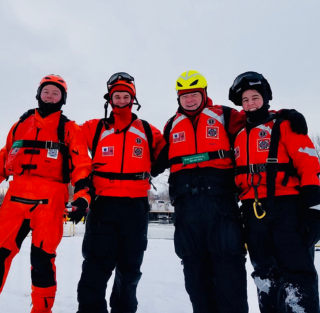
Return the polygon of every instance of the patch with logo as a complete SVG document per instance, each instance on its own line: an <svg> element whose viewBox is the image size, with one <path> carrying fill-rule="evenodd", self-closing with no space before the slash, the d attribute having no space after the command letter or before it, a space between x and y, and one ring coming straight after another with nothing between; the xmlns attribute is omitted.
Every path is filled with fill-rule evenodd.
<svg viewBox="0 0 320 313"><path fill-rule="evenodd" d="M137 137L136 140L135 140L137 144L141 144L142 143L142 139L139 137Z"/></svg>
<svg viewBox="0 0 320 313"><path fill-rule="evenodd" d="M48 149L47 156L47 158L57 159L58 157L58 149Z"/></svg>
<svg viewBox="0 0 320 313"><path fill-rule="evenodd" d="M14 148L12 149L11 150L11 151L10 155L14 155L17 154L20 149L21 148Z"/></svg>
<svg viewBox="0 0 320 313"><path fill-rule="evenodd" d="M220 128L216 127L207 126L206 129L206 138L210 138L219 139L219 129Z"/></svg>
<svg viewBox="0 0 320 313"><path fill-rule="evenodd" d="M186 140L185 133L183 130L182 132L176 133L173 134L173 143L181 142Z"/></svg>
<svg viewBox="0 0 320 313"><path fill-rule="evenodd" d="M261 130L259 133L259 137L261 138L265 138L267 136L268 132L265 130Z"/></svg>
<svg viewBox="0 0 320 313"><path fill-rule="evenodd" d="M102 156L114 156L114 148L113 146L110 146L106 147L102 147Z"/></svg>
<svg viewBox="0 0 320 313"><path fill-rule="evenodd" d="M214 125L215 123L215 119L214 118L210 118L207 120L207 124L210 125Z"/></svg>
<svg viewBox="0 0 320 313"><path fill-rule="evenodd" d="M239 156L240 158L240 150L239 146L238 146L234 148L234 152L235 158L236 160Z"/></svg>
<svg viewBox="0 0 320 313"><path fill-rule="evenodd" d="M258 152L260 152L264 151L269 150L270 146L270 139L263 139L259 140L258 138Z"/></svg>
<svg viewBox="0 0 320 313"><path fill-rule="evenodd" d="M143 154L143 147L139 147L133 146L133 155L132 155L133 157L142 158Z"/></svg>

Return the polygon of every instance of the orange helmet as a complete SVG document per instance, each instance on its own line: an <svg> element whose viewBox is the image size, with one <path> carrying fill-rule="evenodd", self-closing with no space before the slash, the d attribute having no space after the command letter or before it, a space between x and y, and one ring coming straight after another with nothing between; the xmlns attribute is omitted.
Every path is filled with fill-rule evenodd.
<svg viewBox="0 0 320 313"><path fill-rule="evenodd" d="M41 99L40 98L41 91L44 86L47 85L51 84L56 86L60 89L62 93L61 104L65 104L66 103L67 93L67 85L65 81L61 76L53 74L52 74L45 76L40 82L37 92L36 97L37 100Z"/></svg>
<svg viewBox="0 0 320 313"><path fill-rule="evenodd" d="M108 81L107 84L108 91L110 95L111 96L113 92L118 91L125 91L129 92L133 99L134 99L136 95L136 91L134 82L134 78L128 74L124 72L120 72L112 75Z"/></svg>

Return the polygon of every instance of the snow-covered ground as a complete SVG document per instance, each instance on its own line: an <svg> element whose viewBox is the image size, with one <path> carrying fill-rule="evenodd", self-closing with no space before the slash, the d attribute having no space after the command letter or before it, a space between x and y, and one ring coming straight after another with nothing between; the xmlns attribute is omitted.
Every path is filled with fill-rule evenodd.
<svg viewBox="0 0 320 313"><path fill-rule="evenodd" d="M151 223L149 227L149 241L142 268L143 275L138 287L138 313L192 313L192 308L187 294L184 287L184 280L181 262L175 254L173 244L173 235L174 227L169 224ZM78 224L75 229L75 236L69 237L70 223L65 228L65 235L58 249L56 259L58 288L53 313L75 313L77 309L76 293L77 285L80 276L82 260L81 247L84 230L84 224ZM26 237L20 252L13 261L11 269L3 292L0 296L0 313L29 313L31 304L30 291L30 251L31 237ZM256 290L251 277L252 268L248 260L247 264L248 278L248 293L250 313L259 313L256 295ZM111 276L107 291L107 300L110 296L113 279ZM316 252L316 264L319 272L320 264L319 252Z"/></svg>

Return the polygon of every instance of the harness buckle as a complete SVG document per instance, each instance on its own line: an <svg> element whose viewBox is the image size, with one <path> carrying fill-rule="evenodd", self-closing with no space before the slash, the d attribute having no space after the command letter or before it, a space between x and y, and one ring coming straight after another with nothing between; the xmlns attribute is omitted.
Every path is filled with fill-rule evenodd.
<svg viewBox="0 0 320 313"><path fill-rule="evenodd" d="M145 179L149 179L150 178L150 174L147 172L143 172L140 174L135 176L138 178L144 180Z"/></svg>
<svg viewBox="0 0 320 313"><path fill-rule="evenodd" d="M53 149L51 148L52 146L52 141L46 141L45 146L46 149Z"/></svg>
<svg viewBox="0 0 320 313"><path fill-rule="evenodd" d="M278 163L278 159L276 158L267 158L266 161L268 163Z"/></svg>
<svg viewBox="0 0 320 313"><path fill-rule="evenodd" d="M225 158L224 154L224 150L218 150L217 153L218 151L218 155L220 159Z"/></svg>
<svg viewBox="0 0 320 313"><path fill-rule="evenodd" d="M60 146L60 143L58 143L50 141L46 141L45 146L45 148L49 150L51 149L55 149L59 150Z"/></svg>

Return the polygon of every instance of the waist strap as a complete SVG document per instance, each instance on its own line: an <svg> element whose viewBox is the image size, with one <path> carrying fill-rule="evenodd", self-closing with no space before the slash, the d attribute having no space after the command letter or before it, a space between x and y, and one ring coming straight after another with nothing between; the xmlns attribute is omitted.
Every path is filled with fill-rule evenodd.
<svg viewBox="0 0 320 313"><path fill-rule="evenodd" d="M130 173L116 173L108 172L92 171L93 175L112 180L142 180L149 179L150 177L150 173L146 172Z"/></svg>
<svg viewBox="0 0 320 313"><path fill-rule="evenodd" d="M263 163L259 164L253 164L242 166L237 166L235 169L235 175L246 174L251 174L256 173L267 172L268 170L268 165L270 166L271 163ZM275 166L275 171L280 172L286 172L290 170L290 163L272 163L272 166Z"/></svg>
<svg viewBox="0 0 320 313"><path fill-rule="evenodd" d="M30 148L55 149L61 151L62 153L65 152L67 148L65 144L60 142L45 141L27 140L18 140L13 143L12 148L21 147Z"/></svg>

